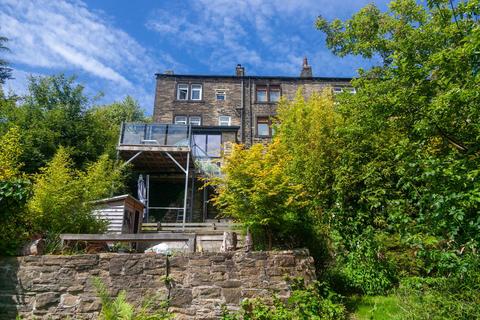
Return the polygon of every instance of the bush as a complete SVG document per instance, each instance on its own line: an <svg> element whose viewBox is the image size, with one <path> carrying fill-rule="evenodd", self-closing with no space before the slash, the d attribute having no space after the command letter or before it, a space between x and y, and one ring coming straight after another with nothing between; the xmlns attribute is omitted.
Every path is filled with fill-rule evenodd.
<svg viewBox="0 0 480 320"><path fill-rule="evenodd" d="M15 255L20 245L29 238L30 228L25 211L25 204L31 192L31 183L28 176L22 173L21 169L23 165L19 160L23 152L22 146L20 142L20 131L18 127L11 127L0 139L0 170L0 255Z"/></svg>
<svg viewBox="0 0 480 320"><path fill-rule="evenodd" d="M292 292L290 297L285 302L276 297L272 297L273 304L266 303L267 301L257 298L244 300L241 305L242 309L239 315L234 315L224 310L223 320L228 320L241 318L245 320L284 320L295 319L340 320L346 318L345 308L341 303L341 297L331 291L329 287L324 283L316 282L309 286L305 286L303 279L293 279L291 286Z"/></svg>
<svg viewBox="0 0 480 320"><path fill-rule="evenodd" d="M95 278L92 280L97 291L97 295L101 298L102 308L99 317L100 320L164 320L171 319L172 315L167 310L168 304L164 301L160 301L158 305L154 305L154 301L150 300L143 303L141 307L136 309L135 307L126 301L126 292L123 290L119 293L117 297L111 297L104 283L99 278Z"/></svg>
<svg viewBox="0 0 480 320"><path fill-rule="evenodd" d="M480 270L473 270L469 277L464 277L457 276L449 277L434 277L426 278L414 277L403 279L397 291L398 296L405 314L404 319L480 319Z"/></svg>
<svg viewBox="0 0 480 320"><path fill-rule="evenodd" d="M343 288L346 292L358 292L371 295L385 293L393 286L396 281L395 276L396 274L394 266L389 260L387 260L378 243L372 237L371 233L366 230L362 237L358 237L354 243L357 243L345 255L343 258L339 258L338 265L339 263L338 272L342 282Z"/></svg>
<svg viewBox="0 0 480 320"><path fill-rule="evenodd" d="M92 214L93 205L91 202L99 198L108 196L122 185L122 172L115 167L114 163L105 156L100 157L98 161L89 165L85 171L80 171L73 168L73 163L66 149L60 148L52 160L42 169L40 174L36 176L33 188L33 195L28 204L28 209L35 232L47 236L47 251L55 251L58 241L58 235L62 233L98 233L105 230L105 222L97 219Z"/></svg>

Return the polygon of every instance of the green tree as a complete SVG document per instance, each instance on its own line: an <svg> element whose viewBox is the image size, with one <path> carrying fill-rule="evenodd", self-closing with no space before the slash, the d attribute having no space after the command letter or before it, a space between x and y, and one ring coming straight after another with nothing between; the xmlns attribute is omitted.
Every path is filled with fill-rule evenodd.
<svg viewBox="0 0 480 320"><path fill-rule="evenodd" d="M276 141L267 146L257 144L248 149L246 149L239 145L235 146L232 155L227 160L223 168L224 177L214 182L218 193L213 202L223 210L223 215L237 219L247 227L257 236L257 244L266 243L267 248L271 249L274 244L278 245L283 243L287 243L293 246L298 245L298 239L295 230L302 226L302 221L306 221L306 216L302 215L305 195L302 185L295 183L289 176L285 175L284 167L289 158L283 147Z"/></svg>
<svg viewBox="0 0 480 320"><path fill-rule="evenodd" d="M26 175L21 172L22 164L19 160L22 153L22 147L20 143L20 133L18 127L12 127L2 136L0 136L0 166L0 218L2 222L0 225L0 255L7 255L16 254L19 245L29 237L29 225L25 213L24 206L30 194L30 181Z"/></svg>
<svg viewBox="0 0 480 320"><path fill-rule="evenodd" d="M83 93L83 87L74 85L74 79L61 76L47 77L31 77L29 81L29 90L22 104L6 104L2 111L4 119L10 124L14 124L20 127L22 136L22 142L24 146L24 152L22 160L25 164L25 171L30 172L35 172L51 159L60 145L74 149L79 162L91 160L101 152L100 147L96 148L91 145L98 143L88 135L90 125L86 120L84 116L87 100ZM97 149L94 153L93 149Z"/></svg>
<svg viewBox="0 0 480 320"><path fill-rule="evenodd" d="M152 120L145 116L144 110L142 110L138 102L128 95L123 101L101 106L95 106L88 111L89 118L95 123L95 126L99 132L102 132L104 136L103 140L105 144L105 152L114 157L120 133L120 127L122 122L149 122Z"/></svg>
<svg viewBox="0 0 480 320"><path fill-rule="evenodd" d="M62 75L44 77L30 77L29 82L29 89L27 95L21 100L17 101L13 98L0 100L0 130L5 131L10 125L14 124L20 127L24 149L22 160L25 164L24 171L34 173L52 158L60 145L68 149L76 168L84 168L87 163L96 160L101 154L108 153L112 159L116 155L115 150L119 136L121 122L140 122L149 121L137 102L132 97L127 97L122 101L103 106L90 106L90 101L84 93L84 88L75 82L75 78Z"/></svg>
<svg viewBox="0 0 480 320"><path fill-rule="evenodd" d="M60 233L95 233L104 231L105 224L97 219L92 214L93 206L92 201L108 196L122 187L123 175L121 167L116 167L113 161L105 155L99 158L97 162L89 164L85 172L75 169L71 158L66 149L60 147L52 160L46 165L36 177L33 186L33 195L28 202L28 210L35 232L46 236L49 244L49 250L54 250Z"/></svg>
<svg viewBox="0 0 480 320"><path fill-rule="evenodd" d="M316 26L327 35L327 46L338 56L357 55L367 58L380 57L382 63L366 71L360 69L358 78L353 81L358 94L338 96L338 111L345 123L338 131L341 142L341 155L335 169L335 179L336 205L331 212L335 217L335 227L347 248L353 248L366 231L376 237L383 233L393 235L400 232L402 242L419 251L429 265L424 271L431 272L455 268L456 264L441 265L442 257L476 251L480 243L478 213L480 209L479 143L480 131L479 59L480 39L480 2L476 0L457 2L438 0L427 1L426 7L411 0L392 1L387 12L382 12L372 4L367 6L345 22L338 20L330 22L320 17ZM434 254L439 250L446 254Z"/></svg>
<svg viewBox="0 0 480 320"><path fill-rule="evenodd" d="M11 76L12 70L9 66L8 62L0 57L0 85L4 84L6 79L11 79ZM8 47L4 46L8 40L6 37L0 36L0 51L9 51Z"/></svg>

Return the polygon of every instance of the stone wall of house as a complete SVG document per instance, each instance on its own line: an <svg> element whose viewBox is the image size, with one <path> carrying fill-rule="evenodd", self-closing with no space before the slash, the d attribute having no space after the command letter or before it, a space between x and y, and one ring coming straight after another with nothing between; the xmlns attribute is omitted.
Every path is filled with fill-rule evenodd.
<svg viewBox="0 0 480 320"><path fill-rule="evenodd" d="M157 297L163 300L170 296L170 311L175 313L177 319L219 319L223 305L235 311L242 299L254 297L265 297L274 292L284 297L288 296L289 288L284 276L301 277L310 282L315 278L313 260L305 249L292 251L260 252L211 253L181 254L168 257L161 255L137 254L99 254L64 256L36 256L12 258L0 258L0 319L14 319L18 313L24 319L96 319L101 306L92 283L93 277L100 277L112 293L117 295L120 290L126 290L128 300L137 305L148 298Z"/></svg>
<svg viewBox="0 0 480 320"><path fill-rule="evenodd" d="M175 116L201 116L202 126L218 126L219 116L231 116L231 126L241 126L235 140L248 146L254 143L265 143L271 141L270 137L259 137L257 133L256 124L258 117L271 117L276 115L278 102L256 102L256 86L269 87L273 86L279 88L282 96L290 100L294 99L298 89L302 88L305 98L309 97L314 92L318 92L327 87L342 87L349 86L348 79L308 78L262 77L238 77L204 76L200 77L160 75L157 78L154 108L154 121L162 123L173 123ZM202 84L202 101L180 101L176 99L177 84ZM215 94L218 89L226 92L226 100L217 102Z"/></svg>

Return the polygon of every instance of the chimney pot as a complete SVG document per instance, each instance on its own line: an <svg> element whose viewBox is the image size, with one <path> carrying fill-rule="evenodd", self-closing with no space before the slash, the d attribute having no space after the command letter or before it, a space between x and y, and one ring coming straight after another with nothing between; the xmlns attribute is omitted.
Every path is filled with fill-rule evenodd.
<svg viewBox="0 0 480 320"><path fill-rule="evenodd" d="M235 72L237 77L241 77L245 76L245 69L241 64L237 64Z"/></svg>
<svg viewBox="0 0 480 320"><path fill-rule="evenodd" d="M312 71L312 67L308 65L308 62L307 57L304 57L303 62L302 70L300 76L302 78L312 78L313 76Z"/></svg>

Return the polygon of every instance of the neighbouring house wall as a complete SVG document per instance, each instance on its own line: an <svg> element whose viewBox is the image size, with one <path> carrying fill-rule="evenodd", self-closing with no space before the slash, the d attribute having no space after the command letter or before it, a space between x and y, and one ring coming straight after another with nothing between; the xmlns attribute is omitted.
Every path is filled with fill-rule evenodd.
<svg viewBox="0 0 480 320"><path fill-rule="evenodd" d="M127 292L127 299L134 304L140 304L145 299L157 295L164 298L170 296L170 311L175 313L177 319L216 319L220 317L222 305L226 305L229 309L236 310L242 299L254 297L268 297L274 291L282 297L289 296L289 288L284 276L302 277L309 282L316 278L312 259L306 250L272 252L188 254L175 255L168 258L161 255L137 254L104 254L61 256L38 256L11 258L0 258L0 319L14 319L18 313L25 319L64 319L69 316L73 319L96 319L101 306L92 285L92 278L100 277L114 295L124 288ZM173 280L170 289L165 282L165 275Z"/></svg>

